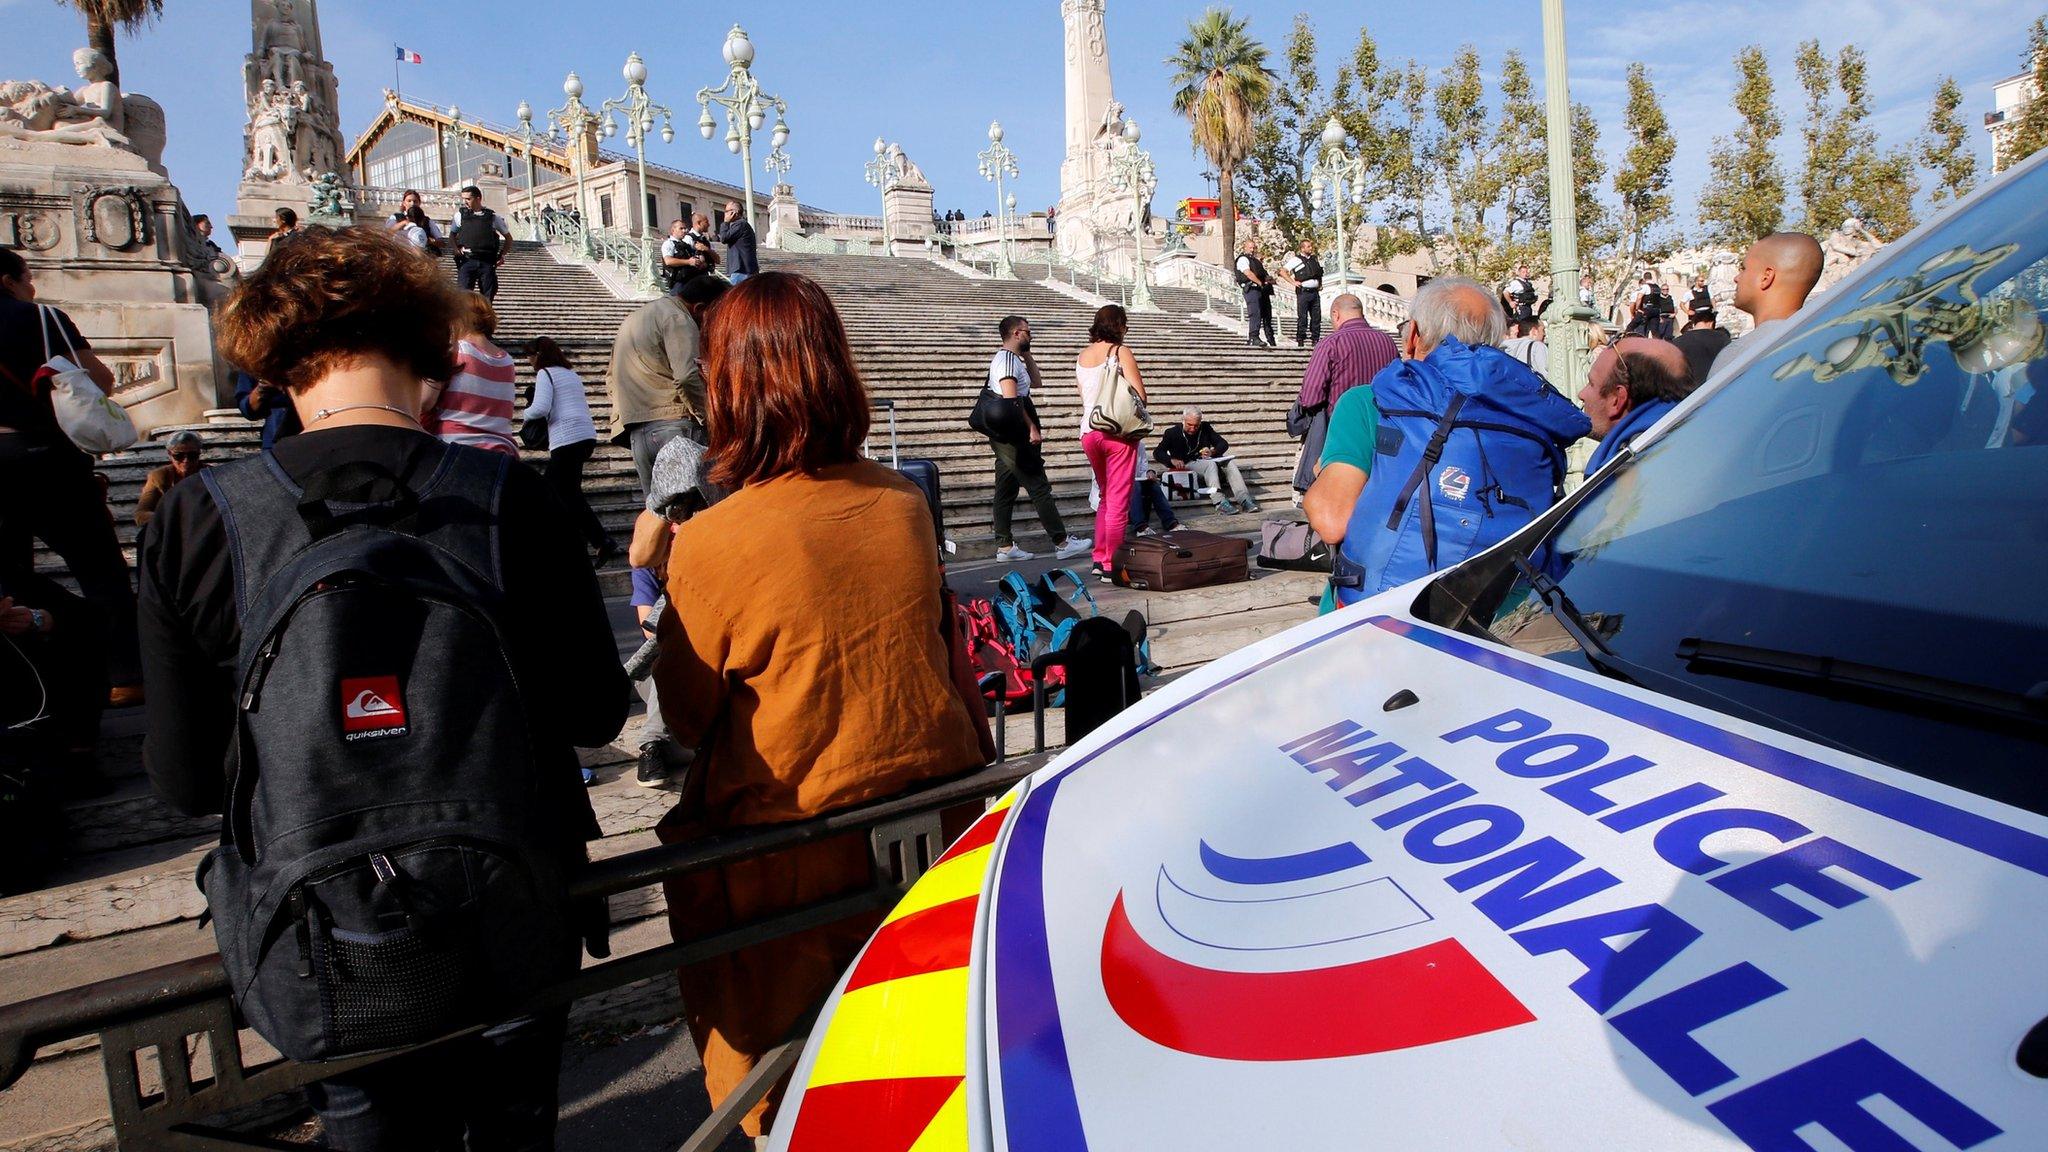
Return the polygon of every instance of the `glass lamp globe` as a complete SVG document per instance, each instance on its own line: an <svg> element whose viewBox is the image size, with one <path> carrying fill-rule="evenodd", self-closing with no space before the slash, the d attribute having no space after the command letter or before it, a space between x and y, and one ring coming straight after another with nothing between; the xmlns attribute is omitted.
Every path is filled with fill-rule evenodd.
<svg viewBox="0 0 2048 1152"><path fill-rule="evenodd" d="M723 58L731 66L742 68L749 67L755 58L755 50L748 35L740 25L735 24L724 45Z"/></svg>
<svg viewBox="0 0 2048 1152"><path fill-rule="evenodd" d="M751 103L748 110L748 120L750 128L757 131L764 125L766 108L757 96Z"/></svg>
<svg viewBox="0 0 2048 1152"><path fill-rule="evenodd" d="M1135 120L1127 118L1124 124L1122 135L1126 142L1134 146L1138 144L1141 138L1141 132Z"/></svg>
<svg viewBox="0 0 2048 1152"><path fill-rule="evenodd" d="M449 109L449 116L451 121L458 122L462 119L459 107L451 105Z"/></svg>
<svg viewBox="0 0 2048 1152"><path fill-rule="evenodd" d="M789 137L790 131L785 121L779 118L771 135L771 143L774 148L779 148L786 144Z"/></svg>
<svg viewBox="0 0 2048 1152"><path fill-rule="evenodd" d="M644 84L647 77L648 71L641 57L635 52L630 54L622 70L623 78L631 85L637 86Z"/></svg>
<svg viewBox="0 0 2048 1152"><path fill-rule="evenodd" d="M736 154L740 151L741 141L736 128L729 130L725 138L725 142L729 152Z"/></svg>
<svg viewBox="0 0 2048 1152"><path fill-rule="evenodd" d="M991 125L988 131L988 139L993 143L1001 143L1004 138L1004 132L1002 127L998 121L992 121Z"/></svg>
<svg viewBox="0 0 2048 1152"><path fill-rule="evenodd" d="M873 152L878 158L885 153L886 147L882 138L878 136L873 143Z"/></svg>
<svg viewBox="0 0 2048 1152"><path fill-rule="evenodd" d="M1342 146L1345 140L1345 131L1336 117L1332 116L1326 123L1320 137L1321 141L1326 148L1334 149Z"/></svg>
<svg viewBox="0 0 2048 1152"><path fill-rule="evenodd" d="M671 124L665 122L661 133L664 144L672 144L676 135Z"/></svg>
<svg viewBox="0 0 2048 1152"><path fill-rule="evenodd" d="M572 71L567 76L563 85L563 91L570 100L578 100L584 91L584 86L576 72Z"/></svg>
<svg viewBox="0 0 2048 1152"><path fill-rule="evenodd" d="M702 106L698 128L703 139L709 140L713 137L715 130L715 122L707 106Z"/></svg>
<svg viewBox="0 0 2048 1152"><path fill-rule="evenodd" d="M517 108L515 114L517 119L524 124L530 125L533 117L533 112L529 103L522 99Z"/></svg>

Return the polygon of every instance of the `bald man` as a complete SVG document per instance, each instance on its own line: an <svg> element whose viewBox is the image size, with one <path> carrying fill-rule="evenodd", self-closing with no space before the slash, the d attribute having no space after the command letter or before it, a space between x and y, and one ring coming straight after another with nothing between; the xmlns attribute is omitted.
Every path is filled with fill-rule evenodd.
<svg viewBox="0 0 2048 1152"><path fill-rule="evenodd" d="M1825 262L1820 244L1812 237L1803 233L1780 232L1756 241L1746 252L1735 284L1734 306L1752 317L1759 333L1797 313L1817 283Z"/></svg>
<svg viewBox="0 0 2048 1152"><path fill-rule="evenodd" d="M1624 337L1598 355L1578 398L1592 424L1590 436L1600 442L1584 468L1589 477L1689 394L1694 386L1684 352L1671 342L1641 337Z"/></svg>
<svg viewBox="0 0 2048 1152"><path fill-rule="evenodd" d="M1290 430L1302 438L1303 450L1297 462L1293 484L1297 492L1306 494L1320 471L1329 428L1338 405L1349 391L1369 384L1380 371L1399 357L1394 340L1365 321L1362 302L1356 294L1342 293L1331 304L1332 329L1328 337L1317 344L1298 391L1295 413L1290 415Z"/></svg>

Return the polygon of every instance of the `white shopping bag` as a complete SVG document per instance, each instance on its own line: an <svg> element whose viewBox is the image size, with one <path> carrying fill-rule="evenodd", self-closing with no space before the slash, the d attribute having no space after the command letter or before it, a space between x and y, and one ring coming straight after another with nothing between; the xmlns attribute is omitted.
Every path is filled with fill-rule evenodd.
<svg viewBox="0 0 2048 1152"><path fill-rule="evenodd" d="M77 353L61 323L47 306L38 306L46 360L38 375L47 375L53 411L60 428L79 450L97 456L127 448L138 442L138 431L124 408L112 400L97 386L86 369L76 363ZM49 335L54 326L68 356L53 354Z"/></svg>

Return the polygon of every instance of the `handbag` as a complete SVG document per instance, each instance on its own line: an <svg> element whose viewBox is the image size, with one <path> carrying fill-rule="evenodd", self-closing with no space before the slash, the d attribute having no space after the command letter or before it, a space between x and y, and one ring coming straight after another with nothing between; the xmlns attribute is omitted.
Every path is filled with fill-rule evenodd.
<svg viewBox="0 0 2048 1152"><path fill-rule="evenodd" d="M77 363L77 351L50 306L37 305L44 346L44 364L37 371L34 386L47 385L56 422L69 440L82 451L97 456L125 449L135 444L140 436L126 409L109 398L94 382L89 372ZM68 355L53 355L48 330L54 325Z"/></svg>
<svg viewBox="0 0 2048 1152"><path fill-rule="evenodd" d="M983 386L968 416L968 424L971 429L997 443L1020 444L1028 441L1029 428L1018 400L1003 396Z"/></svg>
<svg viewBox="0 0 2048 1152"><path fill-rule="evenodd" d="M1087 414L1087 427L1120 439L1136 439L1150 432L1153 425L1143 400L1121 371L1120 356L1121 346L1112 346L1108 357L1103 381Z"/></svg>
<svg viewBox="0 0 2048 1152"><path fill-rule="evenodd" d="M520 445L527 450L546 451L550 445L549 421L546 417L528 419L523 422L517 434ZM553 378L549 377L551 387ZM549 372L553 369L542 369Z"/></svg>

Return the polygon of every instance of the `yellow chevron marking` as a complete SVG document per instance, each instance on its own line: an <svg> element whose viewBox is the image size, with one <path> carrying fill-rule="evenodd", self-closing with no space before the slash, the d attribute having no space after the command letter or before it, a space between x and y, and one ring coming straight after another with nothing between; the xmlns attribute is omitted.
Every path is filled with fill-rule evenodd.
<svg viewBox="0 0 2048 1152"><path fill-rule="evenodd" d="M841 996L808 1081L811 1087L868 1080L966 1075L966 1015L968 1008L968 969L964 967L907 977L854 990Z"/></svg>
<svg viewBox="0 0 2048 1152"><path fill-rule="evenodd" d="M987 810L991 812L1002 811L1011 807L1021 793L1023 785L1019 783L1006 793Z"/></svg>
<svg viewBox="0 0 2048 1152"><path fill-rule="evenodd" d="M994 845L987 845L939 864L921 877L903 899L886 917L885 924L894 922L917 912L961 899L979 897Z"/></svg>
<svg viewBox="0 0 2048 1152"><path fill-rule="evenodd" d="M966 1100L966 1082L964 1078L908 1152L968 1152L968 1130Z"/></svg>

